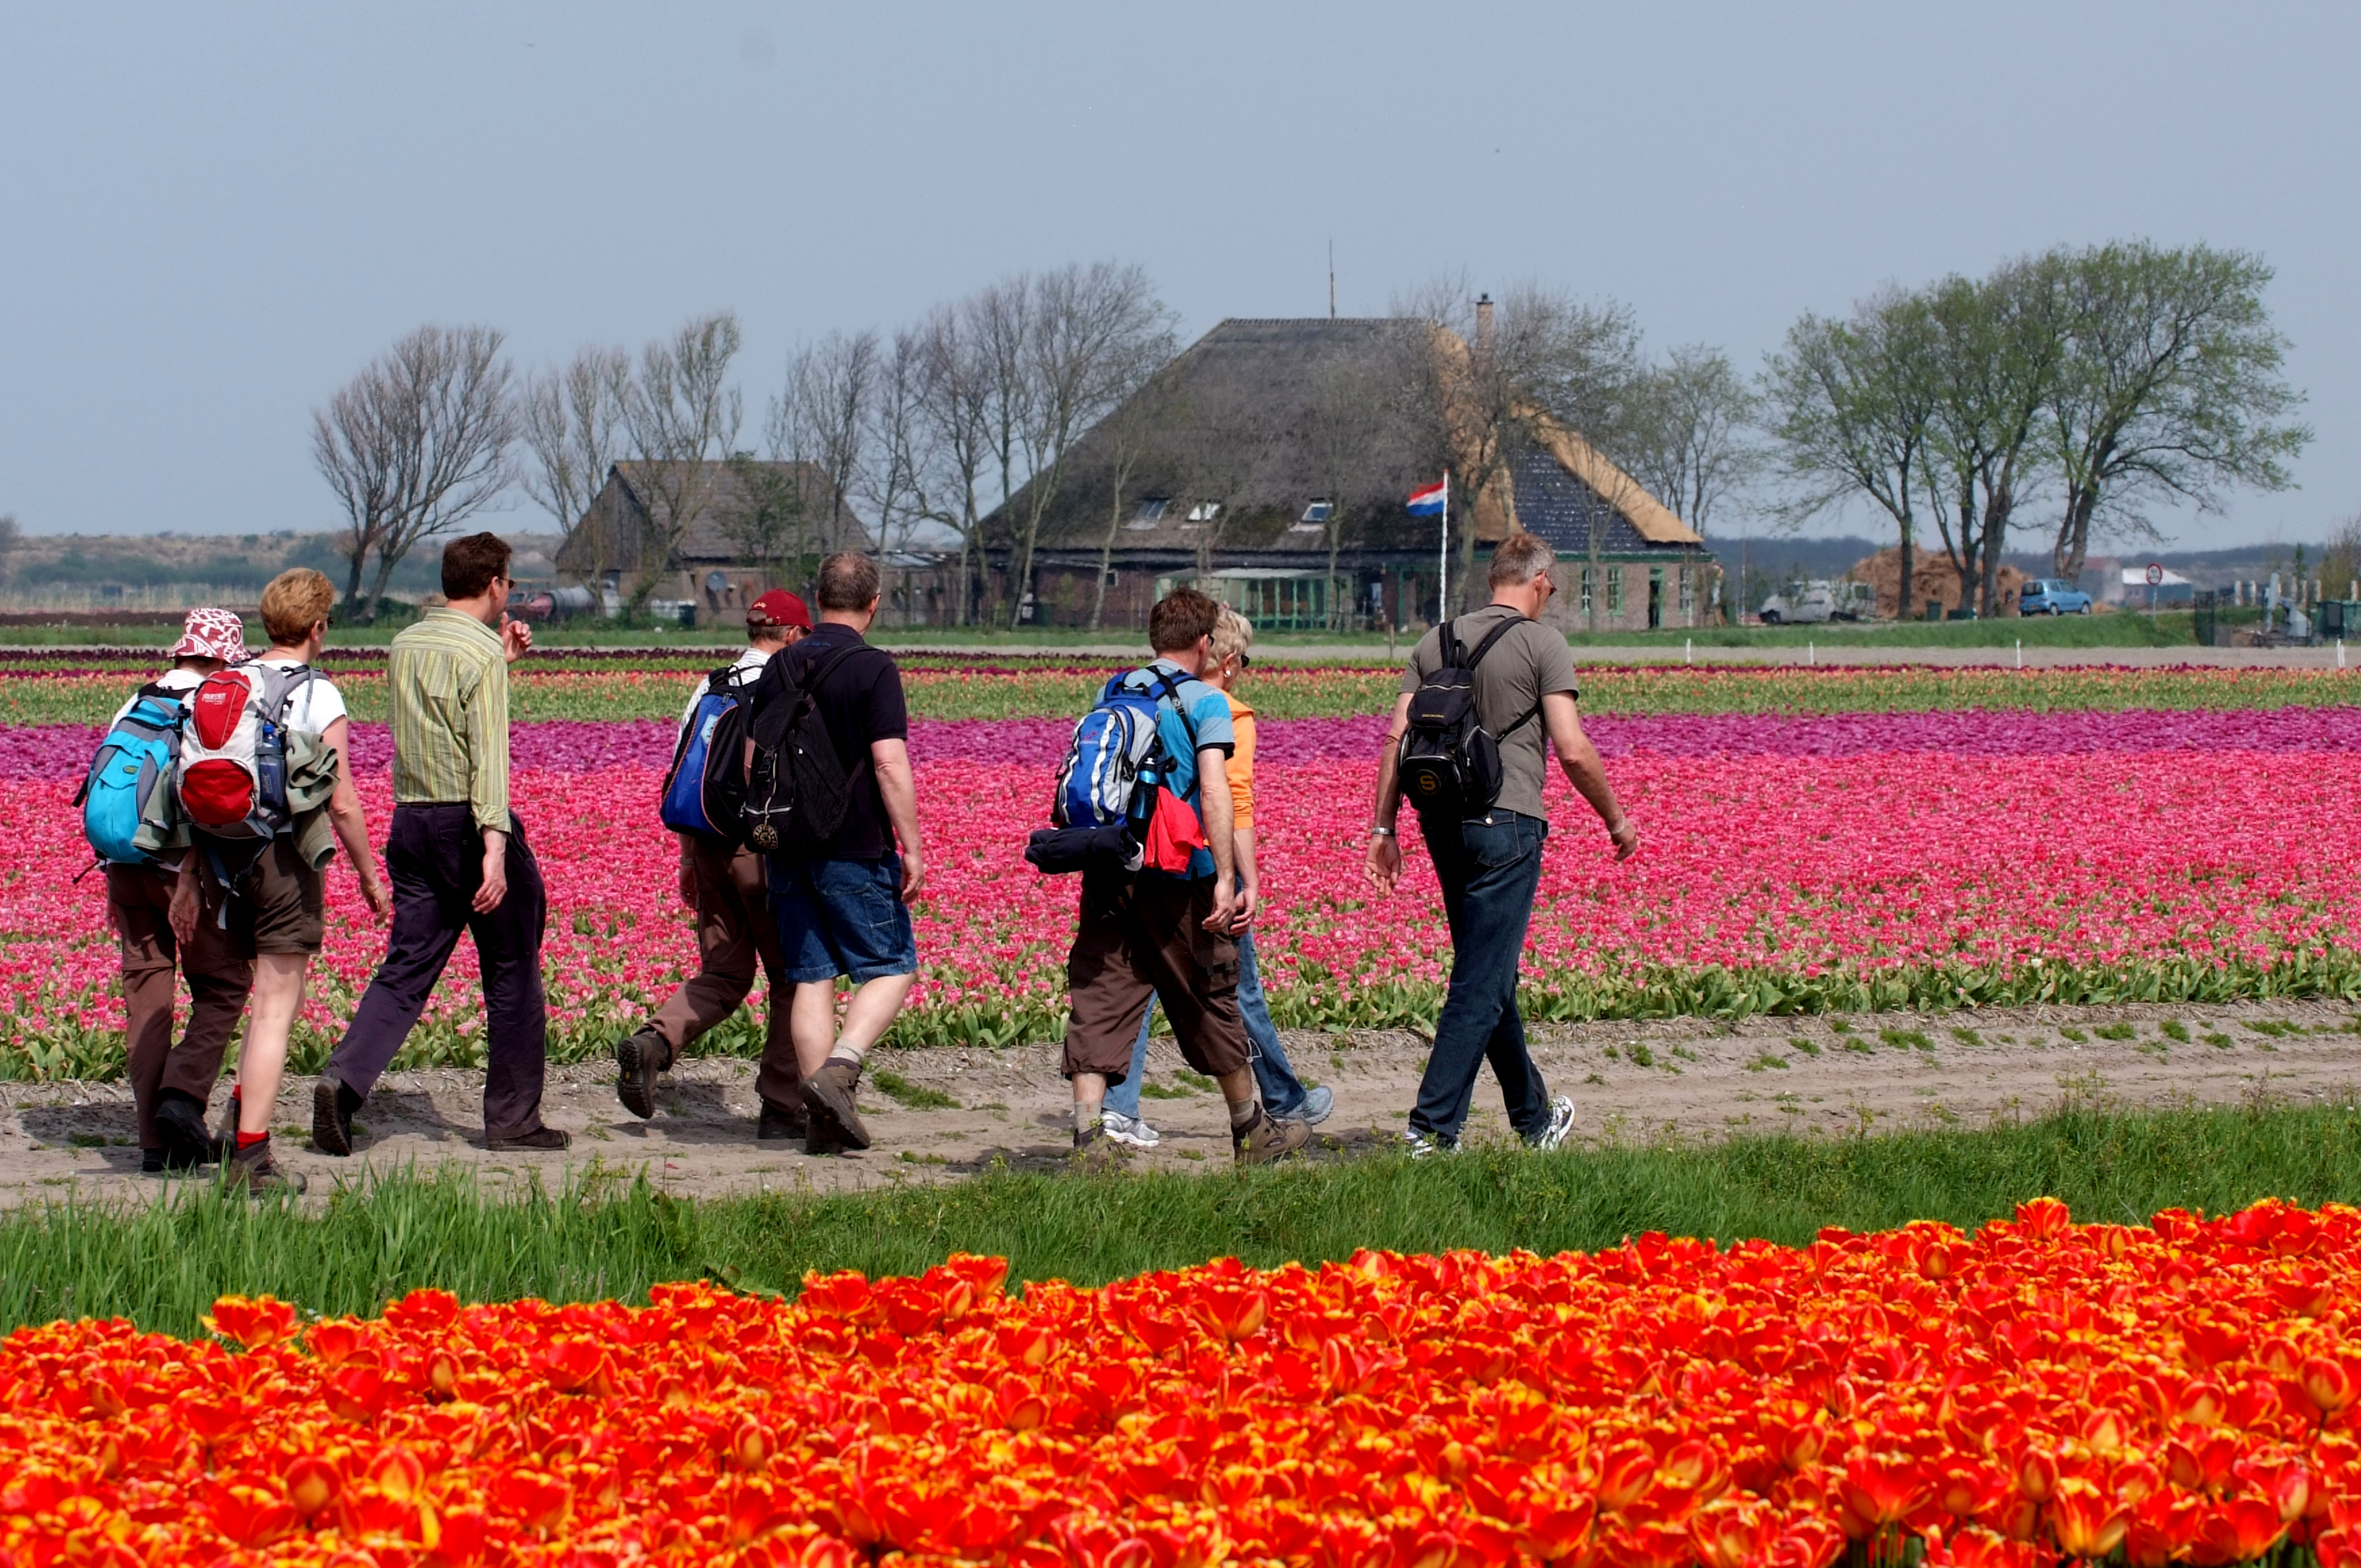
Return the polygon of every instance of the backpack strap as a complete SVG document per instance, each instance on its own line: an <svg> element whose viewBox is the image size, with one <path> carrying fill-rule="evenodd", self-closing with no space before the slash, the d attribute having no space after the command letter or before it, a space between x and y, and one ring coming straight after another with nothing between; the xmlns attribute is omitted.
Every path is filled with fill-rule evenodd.
<svg viewBox="0 0 2361 1568"><path fill-rule="evenodd" d="M1480 641L1466 666L1471 674L1496 644L1525 617L1504 620ZM1538 701L1523 716L1499 732L1495 740L1504 740L1535 718L1542 709Z"/></svg>

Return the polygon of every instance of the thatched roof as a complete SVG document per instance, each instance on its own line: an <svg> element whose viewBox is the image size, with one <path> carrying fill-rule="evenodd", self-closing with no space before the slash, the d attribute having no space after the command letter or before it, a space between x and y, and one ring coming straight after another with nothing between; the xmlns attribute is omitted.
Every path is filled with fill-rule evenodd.
<svg viewBox="0 0 2361 1568"><path fill-rule="evenodd" d="M1181 353L1143 391L1078 439L1042 520L1037 546L1047 555L1100 549L1113 522L1117 553L1173 557L1195 553L1213 521L1190 514L1206 501L1223 502L1216 554L1223 558L1324 554L1325 527L1304 517L1314 501L1331 501L1342 515L1341 543L1348 553L1422 554L1433 549L1434 521L1408 515L1404 499L1442 476L1448 444L1438 420L1423 423L1397 411L1420 403L1411 384L1466 364L1466 345L1445 328L1414 319L1226 319ZM1703 549L1703 540L1579 436L1529 410L1519 413L1549 461L1607 499L1634 549L1670 545ZM1498 541L1508 530L1499 502L1454 489L1454 532L1472 525L1479 540ZM1031 484L985 521L987 539L1005 548L1030 508ZM1119 498L1115 481L1128 449L1132 455Z"/></svg>

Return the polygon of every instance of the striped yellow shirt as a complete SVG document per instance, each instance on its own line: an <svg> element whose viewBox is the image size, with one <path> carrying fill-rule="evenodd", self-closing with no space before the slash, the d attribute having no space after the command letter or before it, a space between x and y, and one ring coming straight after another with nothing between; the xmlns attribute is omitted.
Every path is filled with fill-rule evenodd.
<svg viewBox="0 0 2361 1568"><path fill-rule="evenodd" d="M500 637L478 620L445 608L432 608L391 640L388 673L395 754L393 785L397 804L468 802L477 827L508 831L511 828L507 663Z"/></svg>

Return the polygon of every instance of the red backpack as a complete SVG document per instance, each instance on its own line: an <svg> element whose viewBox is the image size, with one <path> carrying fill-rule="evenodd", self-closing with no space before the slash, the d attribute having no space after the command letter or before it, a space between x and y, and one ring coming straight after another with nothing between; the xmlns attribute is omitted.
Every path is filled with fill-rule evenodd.
<svg viewBox="0 0 2361 1568"><path fill-rule="evenodd" d="M284 714L295 690L320 677L306 664L288 669L249 663L214 673L187 699L189 717L184 727L175 778L181 809L198 830L217 839L266 839L290 830L292 821L287 799Z"/></svg>

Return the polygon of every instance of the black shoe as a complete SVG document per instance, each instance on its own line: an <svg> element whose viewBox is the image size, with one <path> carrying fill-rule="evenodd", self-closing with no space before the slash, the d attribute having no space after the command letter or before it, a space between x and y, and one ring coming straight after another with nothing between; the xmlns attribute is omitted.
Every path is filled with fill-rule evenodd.
<svg viewBox="0 0 2361 1568"><path fill-rule="evenodd" d="M870 1148L872 1140L858 1114L853 1097L862 1068L856 1064L831 1058L803 1085L802 1093L815 1138L825 1133L836 1143L857 1151Z"/></svg>
<svg viewBox="0 0 2361 1568"><path fill-rule="evenodd" d="M140 1170L142 1174L151 1175L164 1173L167 1168L165 1151L161 1147L142 1149Z"/></svg>
<svg viewBox="0 0 2361 1568"><path fill-rule="evenodd" d="M627 1110L642 1120L652 1118L656 1110L654 1096L657 1076L669 1066L670 1049L661 1036L651 1030L642 1030L619 1042L616 1048L619 1074L617 1083L619 1100Z"/></svg>
<svg viewBox="0 0 2361 1568"><path fill-rule="evenodd" d="M556 1151L566 1149L570 1145L570 1135L564 1131L544 1125L526 1133L508 1136L488 1137L488 1147L495 1152L516 1151Z"/></svg>
<svg viewBox="0 0 2361 1568"><path fill-rule="evenodd" d="M345 1104L346 1096L351 1092L335 1080L324 1076L315 1086L313 1097L313 1141L316 1151L338 1157L349 1157L353 1152L351 1120L352 1110Z"/></svg>
<svg viewBox="0 0 2361 1568"><path fill-rule="evenodd" d="M185 1093L169 1090L160 1091L153 1116L162 1143L161 1151L164 1169L186 1169L221 1158L220 1145L204 1124L203 1104Z"/></svg>
<svg viewBox="0 0 2361 1568"><path fill-rule="evenodd" d="M756 1134L758 1141L774 1141L808 1138L809 1134L809 1116L801 1104L791 1109L764 1100L762 1105Z"/></svg>

